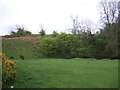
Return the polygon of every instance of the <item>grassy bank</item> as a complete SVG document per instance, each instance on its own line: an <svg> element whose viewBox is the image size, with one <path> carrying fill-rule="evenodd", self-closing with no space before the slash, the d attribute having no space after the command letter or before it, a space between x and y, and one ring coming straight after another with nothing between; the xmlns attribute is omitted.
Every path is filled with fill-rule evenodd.
<svg viewBox="0 0 120 90"><path fill-rule="evenodd" d="M15 38L3 38L2 41L2 51L5 55L6 53L7 58L12 57L16 58L14 59L19 59L19 55L24 55L25 57L25 58L29 59L34 58L34 59L39 57L39 47L38 46L40 41L40 37L17 37Z"/></svg>

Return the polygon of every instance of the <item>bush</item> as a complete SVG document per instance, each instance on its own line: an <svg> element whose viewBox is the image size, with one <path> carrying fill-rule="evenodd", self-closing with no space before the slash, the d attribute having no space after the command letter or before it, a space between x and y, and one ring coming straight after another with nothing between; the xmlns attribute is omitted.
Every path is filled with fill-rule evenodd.
<svg viewBox="0 0 120 90"><path fill-rule="evenodd" d="M72 49L76 46L77 42L77 37L76 36L71 34L72 35L63 33L59 35L58 34L57 39L58 37L57 42L59 46L57 47L59 47L58 50L62 57L70 57L68 58L72 57L71 52Z"/></svg>
<svg viewBox="0 0 120 90"><path fill-rule="evenodd" d="M63 33L59 35L55 38L49 37L50 38L45 38L41 41L40 46L41 50L40 48L41 52L41 53L43 56L50 57L57 57L68 58L73 57L76 56L71 53L72 52L74 47L78 48L76 47L77 45L77 41L78 43L77 38L75 35L71 35Z"/></svg>
<svg viewBox="0 0 120 90"><path fill-rule="evenodd" d="M90 58L95 56L95 54L97 54L95 50L97 50L94 48L96 47L92 45L94 43L91 43L91 45L85 45L87 44L83 42L86 42L82 39L80 39L77 35L71 34L67 34L63 33L58 35L56 36L58 37L53 37L45 38L41 41L40 46L41 50L40 48L42 55L43 55L47 57L51 57L49 56L53 57L68 58L80 57L81 58Z"/></svg>
<svg viewBox="0 0 120 90"><path fill-rule="evenodd" d="M56 56L57 52L58 46L56 42L56 39L52 38L45 38L41 41L40 46L41 53L43 56L52 57Z"/></svg>
<svg viewBox="0 0 120 90"><path fill-rule="evenodd" d="M94 53L95 54L93 54L95 58L106 58L106 57L108 53L105 53L105 51L106 41L103 39L99 37L100 38L96 38L95 45L93 47L95 48Z"/></svg>
<svg viewBox="0 0 120 90"><path fill-rule="evenodd" d="M3 82L11 82L15 80L16 76L16 70L14 70L14 68L16 65L16 63L15 62L10 60L6 58L5 54L0 54L0 60L2 63L2 78Z"/></svg>

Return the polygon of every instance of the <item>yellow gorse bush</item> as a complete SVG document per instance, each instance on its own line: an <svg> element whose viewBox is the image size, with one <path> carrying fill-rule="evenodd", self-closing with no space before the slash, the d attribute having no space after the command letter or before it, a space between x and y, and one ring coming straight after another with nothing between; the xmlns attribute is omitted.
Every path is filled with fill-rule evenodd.
<svg viewBox="0 0 120 90"><path fill-rule="evenodd" d="M15 65L16 67L16 62L14 61L12 61L6 58L5 54L1 54L0 52L0 60L2 63L2 80L6 82L9 81L10 83L10 81L15 79L16 77L16 70L14 70Z"/></svg>

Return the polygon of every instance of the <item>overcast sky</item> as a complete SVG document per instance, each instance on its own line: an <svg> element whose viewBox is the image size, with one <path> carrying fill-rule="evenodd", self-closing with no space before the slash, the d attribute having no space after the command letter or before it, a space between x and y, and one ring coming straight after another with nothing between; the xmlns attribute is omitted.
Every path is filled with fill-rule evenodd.
<svg viewBox="0 0 120 90"><path fill-rule="evenodd" d="M40 31L39 26L40 28L40 24L44 25L47 34L53 33L51 32L54 30L60 32L64 31L69 28L72 28L72 22L70 16L78 16L80 20L86 18L92 20L95 24L98 22L99 18L99 12L97 6L100 0L0 0L0 35L10 34L9 33L10 29L8 28L11 26L13 26L17 24L22 24L30 31L34 34L36 34Z"/></svg>

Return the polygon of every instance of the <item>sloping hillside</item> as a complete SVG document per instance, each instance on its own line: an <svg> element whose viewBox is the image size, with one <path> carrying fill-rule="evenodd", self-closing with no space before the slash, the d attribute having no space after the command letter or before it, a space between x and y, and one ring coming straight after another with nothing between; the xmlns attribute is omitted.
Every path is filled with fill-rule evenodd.
<svg viewBox="0 0 120 90"><path fill-rule="evenodd" d="M39 49L38 45L39 47L40 37L39 36L35 37L25 36L27 37L23 37L9 38L3 38L2 41L2 52L6 54L8 58L13 57L17 59L19 58L19 55L24 55L24 57L29 59L32 58L38 58L39 56Z"/></svg>

